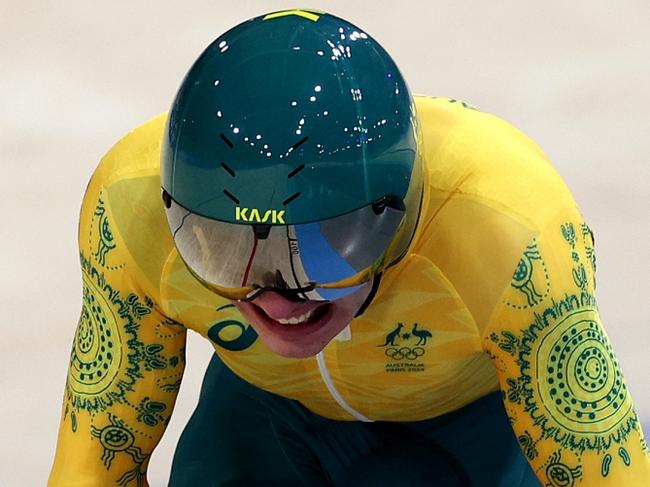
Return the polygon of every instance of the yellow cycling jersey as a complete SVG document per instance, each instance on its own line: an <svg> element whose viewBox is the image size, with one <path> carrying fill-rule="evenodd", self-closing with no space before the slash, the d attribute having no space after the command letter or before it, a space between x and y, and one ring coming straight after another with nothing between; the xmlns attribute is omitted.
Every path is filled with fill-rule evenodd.
<svg viewBox="0 0 650 487"><path fill-rule="evenodd" d="M536 144L506 122L451 99L415 97L422 134L425 184L420 220L407 256L385 272L372 305L318 356L298 360L272 354L232 304L203 287L186 268L174 246L161 201L159 156L166 115L154 118L125 137L103 158L88 186L81 213L79 238L83 283L83 307L72 350L58 449L49 485L133 485L144 481L147 462L169 419L183 373L185 333L188 328L209 339L222 360L241 378L270 392L298 401L315 413L336 420L416 421L443 415L500 388L513 429L529 462L545 486L650 484L650 455L621 372L599 318L595 298L595 260L593 236L566 186ZM65 483L74 478L90 479L85 483Z"/></svg>

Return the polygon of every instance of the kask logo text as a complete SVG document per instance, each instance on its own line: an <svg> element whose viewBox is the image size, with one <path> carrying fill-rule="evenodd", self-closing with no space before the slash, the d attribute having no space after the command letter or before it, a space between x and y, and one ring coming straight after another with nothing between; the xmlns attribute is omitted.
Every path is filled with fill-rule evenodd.
<svg viewBox="0 0 650 487"><path fill-rule="evenodd" d="M267 210L262 214L257 208L245 208L237 206L235 209L235 220L238 221L261 223L285 224L284 218L285 210Z"/></svg>

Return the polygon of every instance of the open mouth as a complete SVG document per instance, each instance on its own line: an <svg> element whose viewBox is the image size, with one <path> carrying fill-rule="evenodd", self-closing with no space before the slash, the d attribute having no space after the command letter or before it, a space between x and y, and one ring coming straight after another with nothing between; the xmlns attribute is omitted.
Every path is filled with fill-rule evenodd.
<svg viewBox="0 0 650 487"><path fill-rule="evenodd" d="M283 331L292 332L297 332L304 331L316 328L326 323L330 319L332 308L331 303L325 303L318 306L301 315L292 317L282 318L272 318L265 312L263 308L254 303L250 303L250 308L260 320L268 326L273 327L277 330L282 327Z"/></svg>

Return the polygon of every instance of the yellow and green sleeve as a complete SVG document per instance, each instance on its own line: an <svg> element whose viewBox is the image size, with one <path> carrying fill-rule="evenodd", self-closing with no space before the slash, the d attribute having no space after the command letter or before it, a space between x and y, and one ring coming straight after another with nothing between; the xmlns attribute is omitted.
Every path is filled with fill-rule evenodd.
<svg viewBox="0 0 650 487"><path fill-rule="evenodd" d="M528 245L483 337L484 347L496 367L507 413L526 458L545 487L595 486L638 487L650 485L650 455L631 397L612 347L600 319L595 297L595 260L593 234L576 210L560 212L544 230Z"/></svg>
<svg viewBox="0 0 650 487"><path fill-rule="evenodd" d="M74 338L65 390L56 454L48 486L117 486L126 487L146 485L146 470L150 455L163 433L172 412L184 369L185 329L167 318L159 311L155 287L141 284L140 274L116 226L110 203L111 193L104 174L107 169L104 163L91 179L82 207L79 230L79 240L83 287L82 310Z"/></svg>

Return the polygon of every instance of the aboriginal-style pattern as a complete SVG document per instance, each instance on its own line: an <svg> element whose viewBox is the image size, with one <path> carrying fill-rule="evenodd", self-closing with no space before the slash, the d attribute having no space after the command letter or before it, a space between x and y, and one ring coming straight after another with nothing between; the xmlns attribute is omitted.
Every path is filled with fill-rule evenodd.
<svg viewBox="0 0 650 487"><path fill-rule="evenodd" d="M592 285L595 290L596 286L595 275L597 269L596 262L596 257L595 253L594 248L595 243L593 233L589 227L586 223L581 223L581 231L583 239L586 257L591 269L592 281Z"/></svg>
<svg viewBox="0 0 650 487"><path fill-rule="evenodd" d="M116 248L115 236L112 230L107 210L104 201L103 196L99 196L92 218L88 234L88 247L93 250L92 257L95 262L104 269L115 270L125 267L123 263L115 265L109 265L107 262L107 255Z"/></svg>
<svg viewBox="0 0 650 487"><path fill-rule="evenodd" d="M547 435L554 438L557 443L574 451L601 450L609 448L612 442L618 443L624 440L637 423L630 398L617 362L593 310L588 308L571 311L555 323L541 321L533 323L524 334L521 341L518 356L525 390L524 394L526 410ZM568 306L578 305L576 296Z"/></svg>
<svg viewBox="0 0 650 487"><path fill-rule="evenodd" d="M573 223L567 223L560 226L562 235L566 241L571 247L571 257L574 263L574 267L572 271L574 284L584 292L589 284L586 269L580 257L580 255L577 249L577 237ZM591 233L583 233L582 238ZM591 255L594 256L593 261L595 264L595 257L592 250Z"/></svg>
<svg viewBox="0 0 650 487"><path fill-rule="evenodd" d="M179 391L181 383L185 361L185 346L179 348L177 354L171 356L166 358L154 355L154 361L149 360L149 368L161 361L165 363L167 368L170 373L156 379L156 385L163 391L168 393L175 394ZM186 329L182 326L169 319L165 319L155 325L155 332L156 336L163 341L173 339L180 337L186 333ZM150 356L153 349L149 348ZM168 416L167 422L170 420Z"/></svg>
<svg viewBox="0 0 650 487"><path fill-rule="evenodd" d="M128 426L120 419L108 412L109 424L101 428L91 426L91 435L99 440L103 449L102 461L107 469L110 469L112 463L117 454L125 454L130 456L135 466L120 477L117 482L120 487L124 487L134 480L138 487L142 486L146 478L146 472L143 467L149 455L143 453L135 444L136 439L134 434Z"/></svg>
<svg viewBox="0 0 650 487"><path fill-rule="evenodd" d="M535 240L525 250L518 264L511 283L511 286L519 292L509 295L509 300L506 300L505 304L510 307L517 309L525 309L533 307L543 301L548 295L550 288L550 284L548 272L545 263L539 250L537 242Z"/></svg>
<svg viewBox="0 0 650 487"><path fill-rule="evenodd" d="M529 460L533 460L538 456L538 452L536 448L536 442L528 431L524 431L524 433L518 436L518 440L521 446L524 453Z"/></svg>
<svg viewBox="0 0 650 487"><path fill-rule="evenodd" d="M523 297L532 309L532 320L520 331L499 330L488 335L493 348L488 352L504 376L502 388L509 415L516 420L518 412L528 417L524 422L533 426L517 436L525 456L531 461L539 456L538 442L551 439L558 449L536 470L544 472L548 481L545 487L568 487L580 482L583 475L581 457L587 453L597 455L601 477L607 477L614 468L629 467L633 461L625 446L632 432L640 433L640 425L616 357L600 321L593 292L595 265L592 234L588 227L567 222L558 226L558 237L567 246L567 258L560 261L560 266L569 265L568 279L558 276L565 294L549 296L548 288L532 284L537 269L540 282L547 286L553 277L544 265L537 241L528 246L513 277L510 292L506 293L506 305L521 310L527 306L512 306L513 300Z"/></svg>
<svg viewBox="0 0 650 487"><path fill-rule="evenodd" d="M69 399L76 410L86 410L92 413L103 411L115 402L121 402L126 392L130 390L137 379L141 378L147 357L144 345L138 337L139 320L150 312L153 304L147 297L143 300L134 294L123 296L107 282L104 274L98 271L82 253L81 262L83 274L83 304L71 354L70 365L66 390Z"/></svg>
<svg viewBox="0 0 650 487"><path fill-rule="evenodd" d="M73 345L66 389L66 401L64 417L70 417L70 431L76 435L88 435L101 443L101 461L107 470L117 469L116 485L123 487L132 485L143 486L146 481L145 473L152 439L169 422L172 402L179 387L185 361L185 350L183 346L168 351L163 343L176 342L184 337L185 329L167 318L155 322L153 301L148 297L124 292L118 287L122 281L108 270L100 271L96 266L99 255L93 254L88 258L82 251L81 260L83 279L83 306ZM141 398L132 394L147 375L156 373L156 398L145 396ZM78 428L80 418L86 427ZM121 459L117 466L114 460L118 455ZM114 277L117 285L110 283Z"/></svg>
<svg viewBox="0 0 650 487"><path fill-rule="evenodd" d="M143 398L135 410L139 413L136 418L138 422L143 422L147 425L153 427L162 422L166 424L170 418L165 418L163 415L167 408L165 403L151 400L148 396Z"/></svg>
<svg viewBox="0 0 650 487"><path fill-rule="evenodd" d="M562 461L560 449L552 454L544 466L546 475L549 481L545 487L573 487L582 475L582 469L580 465L572 466Z"/></svg>

